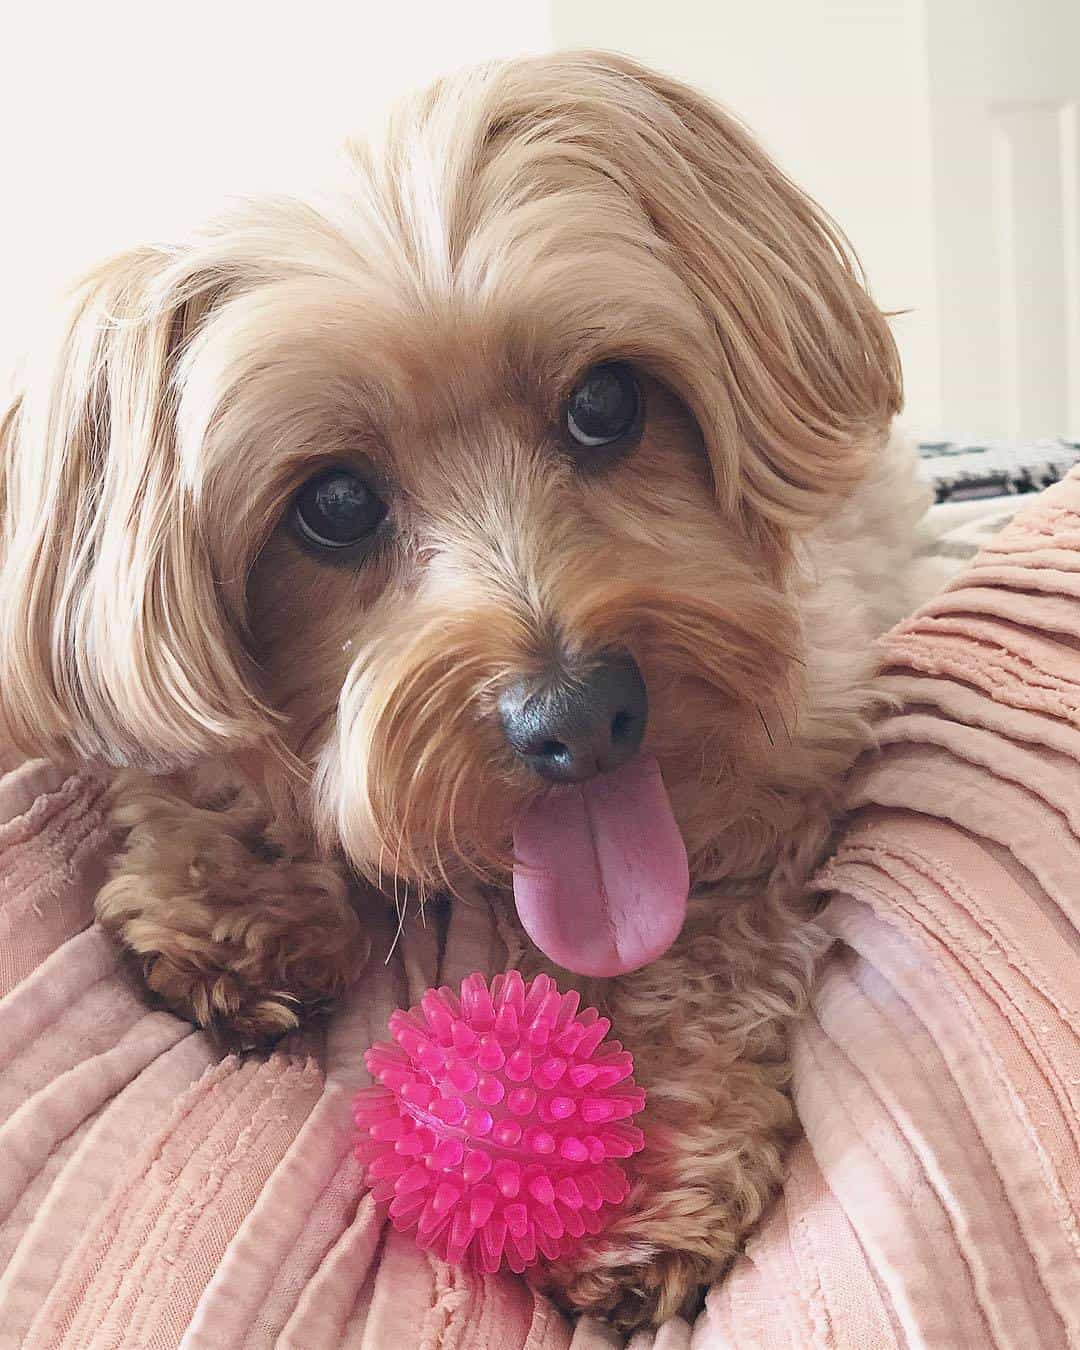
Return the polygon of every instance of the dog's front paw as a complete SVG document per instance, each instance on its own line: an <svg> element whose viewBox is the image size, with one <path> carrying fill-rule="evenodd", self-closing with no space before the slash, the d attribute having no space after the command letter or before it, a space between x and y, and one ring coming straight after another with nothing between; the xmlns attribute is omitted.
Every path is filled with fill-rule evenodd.
<svg viewBox="0 0 1080 1350"><path fill-rule="evenodd" d="M368 954L365 933L351 902L349 883L337 865L272 839L258 809L239 794L209 805L198 805L165 785L137 781L117 792L110 820L124 840L111 876L96 897L98 923L116 939L154 1000L203 1027L223 1043L244 1048L276 1039L332 1006L344 993Z"/></svg>
<svg viewBox="0 0 1080 1350"><path fill-rule="evenodd" d="M190 960L191 954L173 951L138 955L127 949L137 965L141 978L154 1001L203 1028L220 1043L240 1050L271 1042L298 1028L302 1023L331 1006L342 989L329 981L322 989L279 991L252 984L218 962L229 954L220 950L203 953L201 959Z"/></svg>
<svg viewBox="0 0 1080 1350"><path fill-rule="evenodd" d="M224 1045L242 1049L275 1040L329 1010L344 994L366 954L366 941L349 907L315 903L315 896L299 892L286 912L275 911L272 895L258 894L245 904L213 897L205 929L196 921L207 899L201 896L199 905L150 905L145 876L139 876L139 909L119 915L121 891L129 890L131 878L121 874L104 887L99 904L99 921L116 938L154 1001L199 1025Z"/></svg>
<svg viewBox="0 0 1080 1350"><path fill-rule="evenodd" d="M748 1233L757 1224L782 1178L784 1144L791 1131L791 1103L771 1082L764 1067L738 1060L727 1067L725 1101L710 1101L700 1091L696 1106L681 1098L681 1129L656 1118L661 1101L658 1087L644 1152L626 1164L633 1183L629 1197L613 1218L610 1226L550 1271L548 1286L555 1300L574 1313L590 1313L605 1318L622 1331L658 1324L677 1314L692 1316L700 1304L704 1289L722 1275Z"/></svg>
<svg viewBox="0 0 1080 1350"><path fill-rule="evenodd" d="M614 1247L590 1252L587 1260L579 1256L551 1270L546 1287L555 1301L573 1314L589 1313L604 1318L621 1331L630 1332L643 1326L657 1325L675 1314L691 1315L700 1301L702 1287L717 1277L731 1253L697 1254L676 1250L654 1251L643 1245L633 1251Z"/></svg>

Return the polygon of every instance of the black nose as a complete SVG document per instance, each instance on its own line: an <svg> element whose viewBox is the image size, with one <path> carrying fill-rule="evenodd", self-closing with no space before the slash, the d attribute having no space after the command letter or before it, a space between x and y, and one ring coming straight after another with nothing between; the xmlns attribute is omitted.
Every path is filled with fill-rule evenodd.
<svg viewBox="0 0 1080 1350"><path fill-rule="evenodd" d="M640 748L647 723L648 703L645 683L634 659L624 651L603 652L580 677L565 673L547 682L522 681L507 689L499 699L498 710L507 741L518 756L542 777L558 782L579 782L619 767Z"/></svg>

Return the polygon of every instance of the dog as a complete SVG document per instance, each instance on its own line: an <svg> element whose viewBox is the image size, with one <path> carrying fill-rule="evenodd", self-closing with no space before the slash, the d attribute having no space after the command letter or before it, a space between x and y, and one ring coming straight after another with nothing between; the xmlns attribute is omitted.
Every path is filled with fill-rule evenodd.
<svg viewBox="0 0 1080 1350"><path fill-rule="evenodd" d="M269 200L244 206L179 247L133 250L105 264L78 288L2 423L0 714L7 739L25 751L117 770L110 806L121 846L96 908L156 1000L240 1046L269 1042L334 1003L362 969L372 908L451 896L495 907L526 974L545 968L610 1014L648 1092L647 1140L629 1202L608 1231L548 1278L561 1303L630 1328L686 1310L729 1260L776 1190L793 1124L786 1041L823 948L805 884L834 829L845 772L870 734L875 639L906 606L904 573L925 498L893 421L903 402L897 348L842 235L731 117L693 89L611 54L564 53L497 64L447 79L396 111L375 146L350 145L341 188L320 201Z"/></svg>

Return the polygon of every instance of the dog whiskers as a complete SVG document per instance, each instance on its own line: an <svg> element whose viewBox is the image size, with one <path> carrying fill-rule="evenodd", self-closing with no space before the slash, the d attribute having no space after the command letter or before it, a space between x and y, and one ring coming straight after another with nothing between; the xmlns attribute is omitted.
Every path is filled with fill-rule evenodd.
<svg viewBox="0 0 1080 1350"><path fill-rule="evenodd" d="M384 862L387 850L385 840L380 840L378 855L376 866L376 884L379 891L382 892L384 888L384 879L385 875Z"/></svg>
<svg viewBox="0 0 1080 1350"><path fill-rule="evenodd" d="M792 727L797 731L799 724L799 706L794 694L789 688L787 691L791 703L792 715Z"/></svg>
<svg viewBox="0 0 1080 1350"><path fill-rule="evenodd" d="M775 741L768 723L760 706L755 704L761 722L771 746L775 746Z"/></svg>
<svg viewBox="0 0 1080 1350"><path fill-rule="evenodd" d="M426 888L423 881L419 881L417 889L417 900L421 926L426 930L427 926L426 917L426 907L427 895Z"/></svg>
<svg viewBox="0 0 1080 1350"><path fill-rule="evenodd" d="M394 937L389 947L384 961L384 965L388 965L392 959L397 946L403 935L404 922L405 912L403 908L399 908L398 913L398 922Z"/></svg>
<svg viewBox="0 0 1080 1350"><path fill-rule="evenodd" d="M386 957L384 964L388 964L391 959L402 936L407 906L407 895L403 904L400 893L401 877L401 852L403 836L399 831L395 853L394 870L393 898L398 920L397 929Z"/></svg>

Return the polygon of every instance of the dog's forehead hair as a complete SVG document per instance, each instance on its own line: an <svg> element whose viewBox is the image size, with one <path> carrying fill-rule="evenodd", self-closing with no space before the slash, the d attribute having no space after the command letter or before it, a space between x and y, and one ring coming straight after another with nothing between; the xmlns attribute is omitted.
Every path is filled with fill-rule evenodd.
<svg viewBox="0 0 1080 1350"><path fill-rule="evenodd" d="M413 321L404 320L397 333L390 331L379 357L386 434L396 458L408 459L421 443L455 440L451 433L465 434L498 413L512 420L536 420L559 395L549 387L550 372L538 368L515 349L513 329L505 321L497 324L461 306L442 305L441 313L430 310Z"/></svg>
<svg viewBox="0 0 1080 1350"><path fill-rule="evenodd" d="M351 381L357 406L360 449L369 451L394 486L420 501L460 483L476 487L511 472L516 464L557 442L564 400L584 370L612 349L612 342L598 327L585 339L553 307L542 317L528 298L518 305L512 296L495 307L458 295L428 297L423 308L386 315L378 322L367 315L344 376Z"/></svg>

